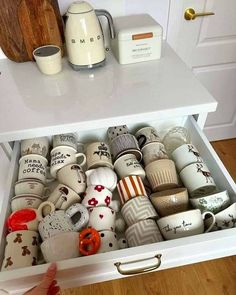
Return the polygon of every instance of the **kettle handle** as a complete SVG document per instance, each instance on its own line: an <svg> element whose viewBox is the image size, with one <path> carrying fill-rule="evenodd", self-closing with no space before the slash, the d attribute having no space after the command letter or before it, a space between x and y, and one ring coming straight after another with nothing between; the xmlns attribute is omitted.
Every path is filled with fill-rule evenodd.
<svg viewBox="0 0 236 295"><path fill-rule="evenodd" d="M107 18L109 26L109 28L111 39L114 39L115 37L115 31L113 21L111 14L107 11L102 9L96 9L94 10L96 15L99 16L105 16Z"/></svg>

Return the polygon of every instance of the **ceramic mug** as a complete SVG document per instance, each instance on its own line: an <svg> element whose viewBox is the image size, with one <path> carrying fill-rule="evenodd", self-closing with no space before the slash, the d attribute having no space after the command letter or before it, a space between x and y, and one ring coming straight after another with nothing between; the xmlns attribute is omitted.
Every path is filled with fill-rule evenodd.
<svg viewBox="0 0 236 295"><path fill-rule="evenodd" d="M187 166L193 163L203 163L203 159L201 158L200 154L194 145L190 144L186 144L182 145L173 151L175 152L172 153L172 157L175 162L176 166L178 171L180 171Z"/></svg>
<svg viewBox="0 0 236 295"><path fill-rule="evenodd" d="M99 253L103 253L118 250L119 248L118 242L117 240L117 236L115 232L109 230L99 231L100 239L101 243L98 251L96 252Z"/></svg>
<svg viewBox="0 0 236 295"><path fill-rule="evenodd" d="M19 169L18 178L19 180L27 178L32 178L37 179L43 182L44 184L46 181L46 175L47 163L48 163L47 159L40 155L34 154L30 154L20 158L19 163Z"/></svg>
<svg viewBox="0 0 236 295"><path fill-rule="evenodd" d="M121 210L122 215L127 225L129 226L142 220L149 219L157 219L158 217L157 213L153 206L148 197L144 196L140 196L130 200L124 204Z"/></svg>
<svg viewBox="0 0 236 295"><path fill-rule="evenodd" d="M116 172L120 178L123 178L130 175L136 175L140 176L142 180L145 178L145 171L141 165L138 161L135 155L131 154L125 154L117 159L114 164L114 168Z"/></svg>
<svg viewBox="0 0 236 295"><path fill-rule="evenodd" d="M2 265L1 270L4 271L31 266L37 265L38 255L39 236L36 231L26 230L19 231L15 231L7 235L6 240L7 244L6 245L3 262Z"/></svg>
<svg viewBox="0 0 236 295"><path fill-rule="evenodd" d="M191 197L193 198L213 193L216 189L216 187L215 183L207 166L203 163L193 163L184 168L180 173L180 176L182 181L184 185L188 190Z"/></svg>
<svg viewBox="0 0 236 295"><path fill-rule="evenodd" d="M151 127L145 127L140 129L136 132L135 136L137 139L140 149L141 149L146 145L150 143L157 142L161 142L161 140L155 128Z"/></svg>
<svg viewBox="0 0 236 295"><path fill-rule="evenodd" d="M46 196L49 194L50 190L47 186L46 188L44 184L42 181L35 179L21 179L15 183L15 195L30 194L42 196Z"/></svg>
<svg viewBox="0 0 236 295"><path fill-rule="evenodd" d="M37 209L39 206L44 200L44 198L38 195L30 194L20 194L22 195L17 195L12 198L11 201L11 208L12 212L22 209L27 208L33 208Z"/></svg>
<svg viewBox="0 0 236 295"><path fill-rule="evenodd" d="M125 125L119 125L121 126L117 126L109 127L107 132L108 138L110 142L115 138L120 135L124 134L128 134L129 132L129 130L127 126Z"/></svg>
<svg viewBox="0 0 236 295"><path fill-rule="evenodd" d="M112 199L112 191L111 193L108 189L101 185L97 185L95 186L88 186L84 194L84 197L82 203L86 208L90 207L107 206L109 207L111 203Z"/></svg>
<svg viewBox="0 0 236 295"><path fill-rule="evenodd" d="M80 197L77 193L67 186L63 184L58 184L58 185L49 196L48 201L52 202L55 206L56 209L60 209L65 210L75 203L79 203L81 202L81 198Z"/></svg>
<svg viewBox="0 0 236 295"><path fill-rule="evenodd" d="M117 176L115 172L110 168L108 167L99 167L99 168L87 170L85 173L87 177L87 186L101 185L105 187L110 191L112 192L115 190L117 183Z"/></svg>
<svg viewBox="0 0 236 295"><path fill-rule="evenodd" d="M64 184L71 188L72 189L78 194L80 194L84 192L86 188L86 177L84 172L81 167L77 164L70 164L61 168L57 173L57 178L59 182Z"/></svg>
<svg viewBox="0 0 236 295"><path fill-rule="evenodd" d="M134 247L149 244L163 241L163 239L159 229L155 221L151 219L145 219L147 220L142 220L132 225L126 230L125 235L126 239L128 243L129 247Z"/></svg>
<svg viewBox="0 0 236 295"><path fill-rule="evenodd" d="M110 168L113 169L113 167L110 150L109 146L104 142L93 142L88 145L86 150L87 164L87 168L90 169L101 167L105 166Z"/></svg>
<svg viewBox="0 0 236 295"><path fill-rule="evenodd" d="M88 227L90 227L94 228L98 231L109 230L114 231L115 229L115 223L116 215L115 211L108 207L103 206L99 207L89 208L89 222Z"/></svg>
<svg viewBox="0 0 236 295"><path fill-rule="evenodd" d="M118 182L117 186L121 202L123 204L129 200L130 199L139 196L147 196L142 180L139 176L128 176L124 178L123 178Z"/></svg>
<svg viewBox="0 0 236 295"><path fill-rule="evenodd" d="M213 226L211 230L212 231L227 229L236 227L236 203L233 203L233 204L222 211L214 215L214 218L212 218L212 217L205 220L205 225L208 226L213 222Z"/></svg>
<svg viewBox="0 0 236 295"><path fill-rule="evenodd" d="M77 138L75 134L71 133L66 133L68 134L62 134L54 135L53 138L53 148L60 146L68 146L74 148L76 151L77 149Z"/></svg>
<svg viewBox="0 0 236 295"><path fill-rule="evenodd" d="M57 174L58 170L65 166L69 164L76 164L77 162L77 158L81 158L79 161L79 165L83 166L86 162L86 158L85 154L81 153L77 153L76 149L73 148L68 146L61 146L54 148L51 152L51 166L50 170L51 174L55 179Z"/></svg>
<svg viewBox="0 0 236 295"><path fill-rule="evenodd" d="M11 232L21 230L31 230L36 231L38 230L38 226L40 219L38 213L42 211L45 207L50 207L49 213L55 211L55 206L50 202L45 202L41 203L38 209L30 208L25 208L14 212L8 217L7 222L7 227L9 232Z"/></svg>
<svg viewBox="0 0 236 295"><path fill-rule="evenodd" d="M127 239L123 237L119 239L118 242L119 249L124 249L129 247L128 244L127 240L125 240Z"/></svg>
<svg viewBox="0 0 236 295"><path fill-rule="evenodd" d="M39 223L38 230L43 241L53 236L60 234L64 232L73 231L78 231L85 227L88 224L89 218L88 210L81 204L76 203L69 207L66 211L60 210L52 212L43 218L42 214L42 210L38 209L39 211L39 218L40 222Z"/></svg>
<svg viewBox="0 0 236 295"><path fill-rule="evenodd" d="M189 236L201 234L201 233L206 232L205 233L210 231L214 225L215 221L215 217L212 212L206 211L202 215L200 209L191 210L175 214L160 218L157 222L162 234L166 240L176 239ZM203 221L206 217L206 215L212 215L212 220L207 228L204 232L204 223Z"/></svg>
<svg viewBox="0 0 236 295"><path fill-rule="evenodd" d="M202 213L205 211L210 211L215 214L227 208L230 204L230 198L227 191L223 191L214 194L197 198L190 199L190 202L193 208L200 209Z"/></svg>
<svg viewBox="0 0 236 295"><path fill-rule="evenodd" d="M146 166L152 162L162 159L167 159L168 157L165 148L163 144L159 142L153 142L146 144L141 150L143 154L143 159L145 166Z"/></svg>
<svg viewBox="0 0 236 295"><path fill-rule="evenodd" d="M178 179L176 170L175 165L173 161L169 159L163 159L152 162L145 167L147 178L154 192L159 191L161 191L178 187Z"/></svg>
<svg viewBox="0 0 236 295"><path fill-rule="evenodd" d="M39 138L26 139L21 141L21 157L30 154L37 154L42 156L46 158L49 148L49 139L46 137L37 137Z"/></svg>
<svg viewBox="0 0 236 295"><path fill-rule="evenodd" d="M77 232L64 232L46 239L41 245L40 247L44 258L46 262L52 262L59 261L72 258L77 258L75 257L81 256L79 252L79 233Z"/></svg>
<svg viewBox="0 0 236 295"><path fill-rule="evenodd" d="M142 160L142 154L139 147L138 143L135 137L136 136L134 136L130 134L123 134L114 138L111 142L111 149L114 162L118 157L119 157L125 154L134 154L139 162L140 161Z"/></svg>
<svg viewBox="0 0 236 295"><path fill-rule="evenodd" d="M186 188L175 188L177 189L166 190L161 192L157 192L150 195L150 199L153 205L157 211L159 215L163 217L166 216L188 210L189 202L188 193Z"/></svg>

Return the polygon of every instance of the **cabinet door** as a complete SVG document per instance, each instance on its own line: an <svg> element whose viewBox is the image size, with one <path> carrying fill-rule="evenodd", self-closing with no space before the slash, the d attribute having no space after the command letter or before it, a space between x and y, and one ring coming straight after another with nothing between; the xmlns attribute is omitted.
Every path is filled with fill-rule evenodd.
<svg viewBox="0 0 236 295"><path fill-rule="evenodd" d="M209 115L206 124L205 132L210 140L216 140L236 137L236 102L235 98L236 88L236 20L235 16L236 6L236 2L232 0L227 1L227 6L225 0L196 0L186 1L183 0L179 1L171 1L171 5L169 18L168 41L171 45L192 70L197 77L218 102L218 108L216 112ZM213 15L197 17L193 20L185 20L184 15L187 8L193 8L196 13L205 12L213 12Z"/></svg>

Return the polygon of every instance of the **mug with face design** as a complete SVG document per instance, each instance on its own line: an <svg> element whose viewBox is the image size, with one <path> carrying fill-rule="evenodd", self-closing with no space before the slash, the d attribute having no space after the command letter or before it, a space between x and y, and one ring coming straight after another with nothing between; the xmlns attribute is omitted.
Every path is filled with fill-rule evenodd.
<svg viewBox="0 0 236 295"><path fill-rule="evenodd" d="M210 231L214 225L215 221L215 217L212 212L206 211L202 215L200 209L191 210L163 217L157 220L157 223L160 229L162 234L166 240L176 239L178 238L201 234L201 233ZM204 221L207 215L211 215L212 219L207 229L204 231L204 224L203 219Z"/></svg>
<svg viewBox="0 0 236 295"><path fill-rule="evenodd" d="M113 167L110 149L108 145L104 142L95 142L88 145L86 150L87 164L88 169L91 169L101 167L108 167L112 169L113 169Z"/></svg>
<svg viewBox="0 0 236 295"><path fill-rule="evenodd" d="M86 188L86 177L84 172L82 168L77 164L70 164L61 168L57 173L57 178L59 182L64 184L71 188L72 189L78 194L80 194L84 192Z"/></svg>
<svg viewBox="0 0 236 295"><path fill-rule="evenodd" d="M90 207L107 206L109 207L111 203L112 199L112 191L111 193L108 189L101 185L97 185L95 186L88 186L84 194L84 197L82 203L86 208Z"/></svg>
<svg viewBox="0 0 236 295"><path fill-rule="evenodd" d="M41 137L37 138L22 140L21 143L21 156L24 156L30 154L37 154L42 156L45 157L47 156L49 148L49 139L46 137Z"/></svg>
<svg viewBox="0 0 236 295"><path fill-rule="evenodd" d="M115 229L115 225L116 215L115 211L108 207L103 206L99 207L89 208L89 222L88 227L90 227L94 228L98 231L109 230L114 231Z"/></svg>
<svg viewBox="0 0 236 295"><path fill-rule="evenodd" d="M19 163L19 169L18 178L19 180L24 179L32 178L37 179L43 182L44 184L46 181L46 175L47 163L48 163L47 159L40 155L34 154L30 154L20 158Z"/></svg>
<svg viewBox="0 0 236 295"><path fill-rule="evenodd" d="M69 207L66 211L60 210L52 212L43 218L42 214L42 210L38 209L39 213L38 214L40 222L39 223L38 230L42 239L45 240L51 237L62 233L72 231L72 232L79 231L83 228L87 226L89 219L89 214L87 209L82 204L76 203Z"/></svg>
<svg viewBox="0 0 236 295"><path fill-rule="evenodd" d="M146 145L153 142L161 142L161 140L155 128L151 127L145 127L140 129L136 132L135 137L137 138L139 146L141 149Z"/></svg>
<svg viewBox="0 0 236 295"><path fill-rule="evenodd" d="M49 196L48 201L52 202L55 206L56 209L60 209L65 210L75 203L80 203L81 199L79 195L73 190L69 187L63 184L58 184L58 185ZM45 209L44 212L45 214Z"/></svg>
<svg viewBox="0 0 236 295"><path fill-rule="evenodd" d="M76 164L78 160L78 164L82 166L86 163L86 158L85 154L81 153L77 153L76 149L73 148L68 146L60 146L55 148L51 151L51 166L50 171L52 176L55 178L58 171L60 169L65 166L69 164Z"/></svg>
<svg viewBox="0 0 236 295"><path fill-rule="evenodd" d="M6 238L7 244L5 250L4 257L1 269L3 271L11 270L24 267L37 265L38 255L39 236L36 231L26 230L19 231L15 231L8 234Z"/></svg>
<svg viewBox="0 0 236 295"><path fill-rule="evenodd" d="M137 175L144 179L146 174L145 175L145 171L135 156L136 155L131 154L127 154L120 157L115 161L114 166L116 172L120 178L122 178L131 175Z"/></svg>
<svg viewBox="0 0 236 295"><path fill-rule="evenodd" d="M203 159L201 157L199 152L195 146L191 144L186 144L182 145L173 151L175 152L172 153L172 157L175 162L176 166L178 171L180 171L187 166L193 163L203 163Z"/></svg>
<svg viewBox="0 0 236 295"><path fill-rule="evenodd" d="M7 228L9 232L11 232L21 230L31 230L36 231L38 230L38 226L40 219L38 214L46 207L48 212L52 212L55 211L55 206L51 202L47 202L47 201L40 204L38 209L30 208L25 208L14 212L8 217L7 222Z"/></svg>
<svg viewBox="0 0 236 295"><path fill-rule="evenodd" d="M216 189L216 185L213 178L212 177L211 173L205 163L193 163L182 169L180 173L180 177L184 185L188 190L191 197L193 198L202 196L213 193Z"/></svg>
<svg viewBox="0 0 236 295"><path fill-rule="evenodd" d="M53 148L60 146L69 146L77 150L77 138L75 134L71 133L66 133L68 134L64 134L54 135L53 138Z"/></svg>

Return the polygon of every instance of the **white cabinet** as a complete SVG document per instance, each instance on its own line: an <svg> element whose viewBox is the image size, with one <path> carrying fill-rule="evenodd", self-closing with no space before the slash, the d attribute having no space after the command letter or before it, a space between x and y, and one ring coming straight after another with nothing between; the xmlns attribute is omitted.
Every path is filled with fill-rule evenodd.
<svg viewBox="0 0 236 295"><path fill-rule="evenodd" d="M149 124L164 132L169 126L180 125L187 127L191 134L193 142L207 163L219 188L228 190L233 202L236 191L235 184L201 130L204 124L207 113L216 109L216 102L201 85L171 49L166 45L163 52L163 58L159 61L123 66L118 65L112 56L108 56L107 65L103 68L87 72L73 72L65 62L63 73L53 77L42 76L31 63L17 65L5 60L0 62L3 74L0 83L0 96L3 97L0 110L0 142L73 131L78 133L80 141L84 142L105 138L107 127L118 124L127 124L132 132L139 127ZM236 253L236 229L221 231L168 241L96 255L67 260L58 263L58 281L62 288L74 287L124 277L118 271L115 263L120 262L122 270L137 270L149 268L158 263L156 255L161 255L161 264L159 270L234 254ZM32 267L0 273L0 289L6 290L12 294L20 294L36 284L49 265L40 265ZM5 244L5 233L4 223L9 213L10 199L13 193L13 186L16 179L19 155L19 143L16 141L10 165L7 189L0 211L0 262L2 261ZM197 123L192 115L196 115Z"/></svg>

